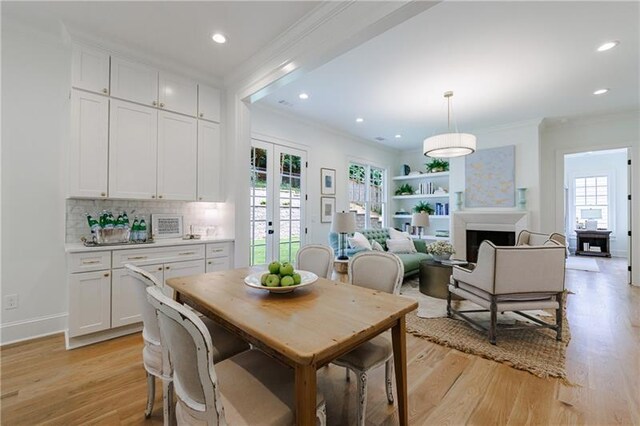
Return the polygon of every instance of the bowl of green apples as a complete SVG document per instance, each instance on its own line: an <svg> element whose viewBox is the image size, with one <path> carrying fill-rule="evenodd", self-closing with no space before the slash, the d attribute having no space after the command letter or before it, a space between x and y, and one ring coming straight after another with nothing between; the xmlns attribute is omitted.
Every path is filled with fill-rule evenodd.
<svg viewBox="0 0 640 426"><path fill-rule="evenodd" d="M258 272L248 275L244 280L245 284L250 287L261 289L274 293L288 293L293 291L297 288L304 287L313 284L319 277L312 272L300 270L295 270L292 264L285 262L273 261L268 266L268 271Z"/></svg>

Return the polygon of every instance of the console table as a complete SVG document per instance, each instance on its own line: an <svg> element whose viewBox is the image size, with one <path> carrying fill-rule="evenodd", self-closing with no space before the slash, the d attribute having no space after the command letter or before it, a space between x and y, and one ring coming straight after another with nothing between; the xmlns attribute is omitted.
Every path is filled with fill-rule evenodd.
<svg viewBox="0 0 640 426"><path fill-rule="evenodd" d="M576 251L575 255L592 256L611 257L610 248L610 235L612 231L608 230L575 230L577 236ZM584 250L584 243L588 243L590 247L600 247L600 252L596 251Z"/></svg>

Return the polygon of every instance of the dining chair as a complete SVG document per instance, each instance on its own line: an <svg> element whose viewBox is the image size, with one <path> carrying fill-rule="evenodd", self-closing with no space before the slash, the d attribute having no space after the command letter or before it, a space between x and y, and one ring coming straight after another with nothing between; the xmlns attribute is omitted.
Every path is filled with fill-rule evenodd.
<svg viewBox="0 0 640 426"><path fill-rule="evenodd" d="M313 272L320 277L330 279L332 272L334 260L334 253L331 247L323 245L305 245L298 250L296 258L296 268L302 270Z"/></svg>
<svg viewBox="0 0 640 426"><path fill-rule="evenodd" d="M387 397L389 404L393 404L392 381L392 367L393 349L389 333L387 331L360 345L350 352L333 361L334 364L347 368L347 380L349 380L349 369L357 375L358 401L357 418L359 426L364 426L367 400L367 373L385 363L385 376ZM404 272L404 265L396 255L390 253L373 251L359 253L352 258L349 264L349 279L351 284L393 294L399 294Z"/></svg>
<svg viewBox="0 0 640 426"><path fill-rule="evenodd" d="M167 297L157 287L148 287L147 298L157 312L163 344L163 351L167 352L174 370L175 393L177 397L176 420L179 425L293 425L295 421L294 374L293 370L256 349L243 352L214 365L213 355L215 336L211 336L200 318L184 306ZM316 415L321 425L326 425L326 413L324 396L318 391Z"/></svg>
<svg viewBox="0 0 640 426"><path fill-rule="evenodd" d="M152 412L155 398L155 379L159 378L163 384L163 413L165 419L171 419L173 415L173 407L172 397L173 393L172 374L169 360L163 359L162 347L159 327L155 308L147 301L146 287L155 287L161 290L163 286L154 275L143 269L127 263L125 267L135 281L134 292L142 315L143 323L142 335L144 344L143 351L143 363L147 377L147 403L144 417L149 418ZM240 352L250 349L248 343L214 323L211 319L205 318L203 320L208 331L215 337L217 345L214 349L213 356L215 362L225 359Z"/></svg>

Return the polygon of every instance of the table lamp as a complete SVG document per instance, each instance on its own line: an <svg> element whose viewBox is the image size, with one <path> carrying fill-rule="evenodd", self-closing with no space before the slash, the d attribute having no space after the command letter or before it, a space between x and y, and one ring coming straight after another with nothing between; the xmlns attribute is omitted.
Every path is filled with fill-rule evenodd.
<svg viewBox="0 0 640 426"><path fill-rule="evenodd" d="M340 260L346 260L349 258L345 254L346 238L347 234L355 232L356 228L356 218L354 212L335 212L332 223L332 231L338 233L340 236L339 244L340 254L337 259Z"/></svg>
<svg viewBox="0 0 640 426"><path fill-rule="evenodd" d="M412 215L412 219L411 224L413 226L418 227L418 235L421 239L423 229L429 226L429 217L428 213L424 212L419 212L421 213L415 213Z"/></svg>
<svg viewBox="0 0 640 426"><path fill-rule="evenodd" d="M591 209L581 209L581 218L586 220L585 223L585 229L590 230L597 230L597 225L598 219L602 218L602 209L595 209L589 208Z"/></svg>

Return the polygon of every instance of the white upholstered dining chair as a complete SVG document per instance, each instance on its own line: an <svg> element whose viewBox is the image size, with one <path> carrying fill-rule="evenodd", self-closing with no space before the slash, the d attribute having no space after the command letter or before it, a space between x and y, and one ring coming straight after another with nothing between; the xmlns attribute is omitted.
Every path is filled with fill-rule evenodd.
<svg viewBox="0 0 640 426"><path fill-rule="evenodd" d="M163 358L160 331L155 308L147 301L146 287L155 287L161 291L162 285L153 274L143 269L127 263L126 268L135 281L134 289L137 301L140 308L143 320L143 329L142 334L144 343L143 352L143 363L147 376L147 405L145 411L145 417L150 417L153 409L155 394L155 377L163 381L163 413L166 422L173 417L172 397L173 393L172 372L169 361ZM217 346L213 349L213 357L215 363L238 353L249 349L248 343L219 326L209 319L203 318L204 323L209 333L215 338Z"/></svg>
<svg viewBox="0 0 640 426"><path fill-rule="evenodd" d="M350 352L333 361L334 364L347 368L347 380L349 376L349 370L353 370L357 377L358 399L357 420L359 426L364 426L367 400L367 372L385 363L385 376L387 397L389 404L393 404L392 381L392 366L393 350L389 331L387 331L360 345ZM399 294L404 274L404 266L400 259L391 253L373 251L357 253L349 262L349 279L351 284L360 286L393 294Z"/></svg>
<svg viewBox="0 0 640 426"><path fill-rule="evenodd" d="M334 253L331 247L323 245L305 245L298 250L296 257L296 268L302 270L313 272L320 277L330 279L332 272L334 260Z"/></svg>
<svg viewBox="0 0 640 426"><path fill-rule="evenodd" d="M294 371L256 349L246 351L215 364L213 360L215 339L211 336L200 318L184 306L167 297L157 287L148 287L147 292L148 300L157 311L164 351L168 352L174 372L173 376L177 398L176 419L179 425L291 425L295 424ZM316 413L321 425L327 424L324 396L318 391Z"/></svg>

